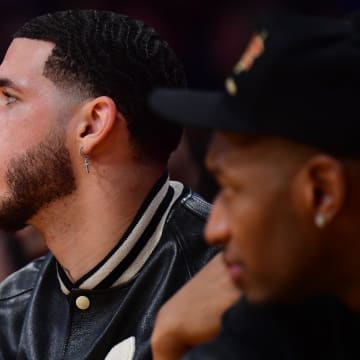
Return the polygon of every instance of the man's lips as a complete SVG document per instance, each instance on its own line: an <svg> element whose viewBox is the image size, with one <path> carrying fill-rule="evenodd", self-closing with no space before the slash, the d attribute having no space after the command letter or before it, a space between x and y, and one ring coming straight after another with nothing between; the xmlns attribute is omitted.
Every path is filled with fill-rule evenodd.
<svg viewBox="0 0 360 360"><path fill-rule="evenodd" d="M243 266L236 264L232 264L228 266L229 273L232 278L237 278L243 270Z"/></svg>
<svg viewBox="0 0 360 360"><path fill-rule="evenodd" d="M228 266L228 270L231 280L237 284L240 284L241 282L242 275L244 271L244 266L241 264L231 264L229 265Z"/></svg>
<svg viewBox="0 0 360 360"><path fill-rule="evenodd" d="M232 280L233 281L238 284L240 281L241 276L244 271L245 267L243 263L241 262L228 259L224 253L224 261L228 269L229 274Z"/></svg>

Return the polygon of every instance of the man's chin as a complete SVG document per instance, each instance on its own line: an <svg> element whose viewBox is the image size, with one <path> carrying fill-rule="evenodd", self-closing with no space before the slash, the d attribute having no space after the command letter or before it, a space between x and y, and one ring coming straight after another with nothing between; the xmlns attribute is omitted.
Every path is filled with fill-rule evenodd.
<svg viewBox="0 0 360 360"><path fill-rule="evenodd" d="M272 289L268 287L260 286L252 286L248 283L246 288L242 288L244 295L248 302L252 304L277 303L288 303L293 301L290 295L281 291Z"/></svg>
<svg viewBox="0 0 360 360"><path fill-rule="evenodd" d="M301 291L301 289L287 289L283 291L275 291L271 289L244 289L244 296L250 304L269 304L273 303L290 305L294 304L298 304L304 302L310 297L316 295L316 292L315 294L304 291Z"/></svg>

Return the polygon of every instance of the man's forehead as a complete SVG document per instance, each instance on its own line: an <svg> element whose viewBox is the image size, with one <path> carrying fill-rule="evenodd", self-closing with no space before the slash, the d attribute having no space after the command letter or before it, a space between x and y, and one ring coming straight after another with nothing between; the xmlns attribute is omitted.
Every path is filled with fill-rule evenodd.
<svg viewBox="0 0 360 360"><path fill-rule="evenodd" d="M206 164L209 170L217 173L225 169L229 164L229 160L235 157L239 151L238 143L241 138L237 134L225 132L215 131L212 136L206 157Z"/></svg>
<svg viewBox="0 0 360 360"><path fill-rule="evenodd" d="M214 157L227 155L239 152L250 147L252 147L260 142L260 138L250 135L246 135L229 132L215 131L212 136L210 143L208 154L210 156L214 156Z"/></svg>
<svg viewBox="0 0 360 360"><path fill-rule="evenodd" d="M55 45L53 43L45 41L22 38L16 38L11 43L0 66L0 78L9 78L20 81L25 81L30 78L42 75L44 66L45 63L52 51Z"/></svg>
<svg viewBox="0 0 360 360"><path fill-rule="evenodd" d="M274 137L270 137L255 136L251 134L241 134L226 132L214 132L208 151L206 161L209 170L213 170L214 167L218 170L225 170L229 167L248 166L249 164L258 165L270 163L276 163L278 160L287 158L292 159L296 153L294 144L285 140Z"/></svg>

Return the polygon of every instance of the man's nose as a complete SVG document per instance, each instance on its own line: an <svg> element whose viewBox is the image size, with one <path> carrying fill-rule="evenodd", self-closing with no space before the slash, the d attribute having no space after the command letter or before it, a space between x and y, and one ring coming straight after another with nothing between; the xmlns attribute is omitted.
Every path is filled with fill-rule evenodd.
<svg viewBox="0 0 360 360"><path fill-rule="evenodd" d="M207 242L211 245L221 245L225 244L230 234L228 214L220 198L216 197L209 217L205 229L205 237Z"/></svg>

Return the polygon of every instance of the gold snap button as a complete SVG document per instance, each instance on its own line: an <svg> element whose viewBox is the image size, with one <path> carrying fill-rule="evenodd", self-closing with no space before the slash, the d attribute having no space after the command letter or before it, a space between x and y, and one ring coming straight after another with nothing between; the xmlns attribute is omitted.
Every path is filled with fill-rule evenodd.
<svg viewBox="0 0 360 360"><path fill-rule="evenodd" d="M84 296L79 296L78 298L77 296L76 302L75 302L78 309L83 310L87 310L90 306L90 301L88 297Z"/></svg>

